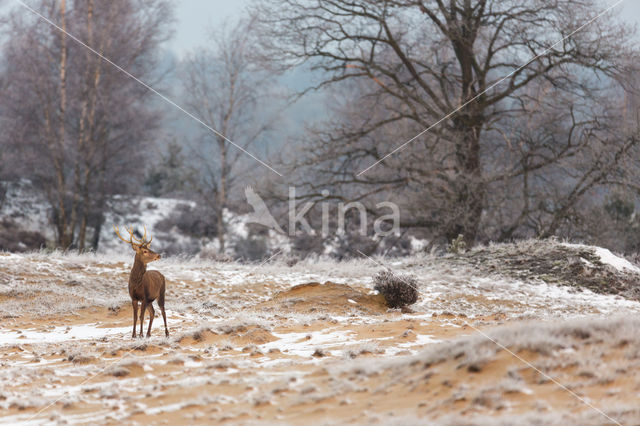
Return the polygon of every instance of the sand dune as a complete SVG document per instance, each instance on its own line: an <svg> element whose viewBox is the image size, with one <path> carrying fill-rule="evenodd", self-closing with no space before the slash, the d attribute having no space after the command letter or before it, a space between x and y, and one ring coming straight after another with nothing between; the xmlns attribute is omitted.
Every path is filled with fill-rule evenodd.
<svg viewBox="0 0 640 426"><path fill-rule="evenodd" d="M277 264L260 266L169 260L156 264L168 277L167 309L171 337L164 339L160 320L155 320L152 338L131 340L131 307L126 294L127 263L125 259L55 254L0 255L0 423L56 424L60 422L95 424L141 423L324 424L345 423L366 424L514 424L638 424L640 388L640 305L636 300L532 280L522 281L463 264L461 259L412 258L394 267L416 276L421 284L421 297L410 313L387 309L383 297L372 291L371 268L361 263L301 263L292 268Z"/></svg>

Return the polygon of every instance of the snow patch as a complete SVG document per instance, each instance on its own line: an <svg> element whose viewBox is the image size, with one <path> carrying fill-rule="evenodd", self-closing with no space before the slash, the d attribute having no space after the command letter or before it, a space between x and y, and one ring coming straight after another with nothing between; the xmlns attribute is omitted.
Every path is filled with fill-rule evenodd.
<svg viewBox="0 0 640 426"><path fill-rule="evenodd" d="M44 343L54 343L68 341L73 339L77 340L90 339L97 339L108 336L122 335L130 332L131 327L101 328L97 328L98 324L86 324L66 327L59 326L47 331L37 331L33 329L25 329L20 332L16 331L0 331L0 345Z"/></svg>
<svg viewBox="0 0 640 426"><path fill-rule="evenodd" d="M640 269L625 259L614 255L610 250L604 248L598 247L594 247L596 253L600 258L603 263L608 264L620 271L627 270L640 274Z"/></svg>
<svg viewBox="0 0 640 426"><path fill-rule="evenodd" d="M589 249L593 250L603 264L610 265L620 272L624 272L626 270L640 274L640 269L627 260L615 255L609 250L605 248L580 244L562 243L563 246L572 248ZM585 259L581 259L589 266L593 266Z"/></svg>

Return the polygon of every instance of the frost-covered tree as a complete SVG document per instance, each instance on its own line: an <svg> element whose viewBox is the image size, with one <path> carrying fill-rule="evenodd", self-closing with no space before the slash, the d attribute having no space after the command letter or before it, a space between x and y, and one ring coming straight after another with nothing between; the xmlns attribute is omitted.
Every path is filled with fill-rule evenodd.
<svg viewBox="0 0 640 426"><path fill-rule="evenodd" d="M204 128L196 141L191 164L195 170L196 186L203 200L213 211L212 217L216 218L217 235L220 252L225 252L226 225L223 213L234 199L232 191L241 196L250 181L245 179L238 183L241 177L254 176L255 162L247 155L247 151L255 151L258 157L263 157L267 151L263 143L283 106L273 88L273 75L266 72L254 58L255 42L254 20L241 20L234 25L220 28L212 32L209 45L199 49L184 60L184 103L199 117L219 133L215 134Z"/></svg>
<svg viewBox="0 0 640 426"><path fill-rule="evenodd" d="M12 166L42 189L50 205L57 246L65 249L73 247L84 250L87 240L87 228L92 224L98 236L108 195L143 185L141 174L148 157L144 150L153 140L160 116L149 104L151 92L73 39L71 35L139 78L153 84L157 78L158 47L168 38L172 11L167 0L116 0L107 2L91 0L39 0L30 6L61 28L56 28L25 8L16 6L10 14L5 27L7 37L3 52L2 79L5 85L0 107L3 122L8 124L3 129L2 144L15 150L20 161Z"/></svg>
<svg viewBox="0 0 640 426"><path fill-rule="evenodd" d="M319 194L324 187L352 199L391 198L403 205L403 226L429 228L433 238L450 240L462 234L467 242L492 238L508 238L520 234L552 235L559 232L567 221L572 221L577 203L593 189L617 175L624 160L633 157L637 137L621 131L618 100L629 90L628 79L636 71L639 55L633 29L619 21L614 10L598 16L608 5L600 0L352 0L260 0L257 9L262 31L262 51L275 65L285 68L307 65L320 77L316 88L329 88L334 115L309 132L308 156L297 162L299 180L307 185L308 193Z"/></svg>

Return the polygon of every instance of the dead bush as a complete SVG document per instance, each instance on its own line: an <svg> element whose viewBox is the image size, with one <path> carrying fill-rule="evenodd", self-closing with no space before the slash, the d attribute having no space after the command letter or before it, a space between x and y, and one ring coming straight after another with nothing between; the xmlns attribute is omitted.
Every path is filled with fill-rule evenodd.
<svg viewBox="0 0 640 426"><path fill-rule="evenodd" d="M374 289L381 293L384 297L388 306L392 308L399 308L413 304L418 300L418 285L417 281L414 277L410 276L397 275L389 271L380 271L374 278Z"/></svg>

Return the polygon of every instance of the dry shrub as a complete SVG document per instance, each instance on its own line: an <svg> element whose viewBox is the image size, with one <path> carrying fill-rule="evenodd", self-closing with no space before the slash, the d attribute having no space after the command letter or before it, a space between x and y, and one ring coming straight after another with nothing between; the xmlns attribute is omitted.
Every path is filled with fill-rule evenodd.
<svg viewBox="0 0 640 426"><path fill-rule="evenodd" d="M130 370L126 368L122 367L115 367L108 370L107 369L107 373L115 377L122 377L126 376L130 374Z"/></svg>
<svg viewBox="0 0 640 426"><path fill-rule="evenodd" d="M380 271L374 278L374 289L384 296L388 306L392 308L399 308L413 304L418 301L418 285L417 281L414 277L406 275L398 275L388 271Z"/></svg>
<svg viewBox="0 0 640 426"><path fill-rule="evenodd" d="M24 252L42 249L46 244L45 238L39 231L29 231L20 228L19 224L8 218L3 218L0 222L0 251L19 252Z"/></svg>

